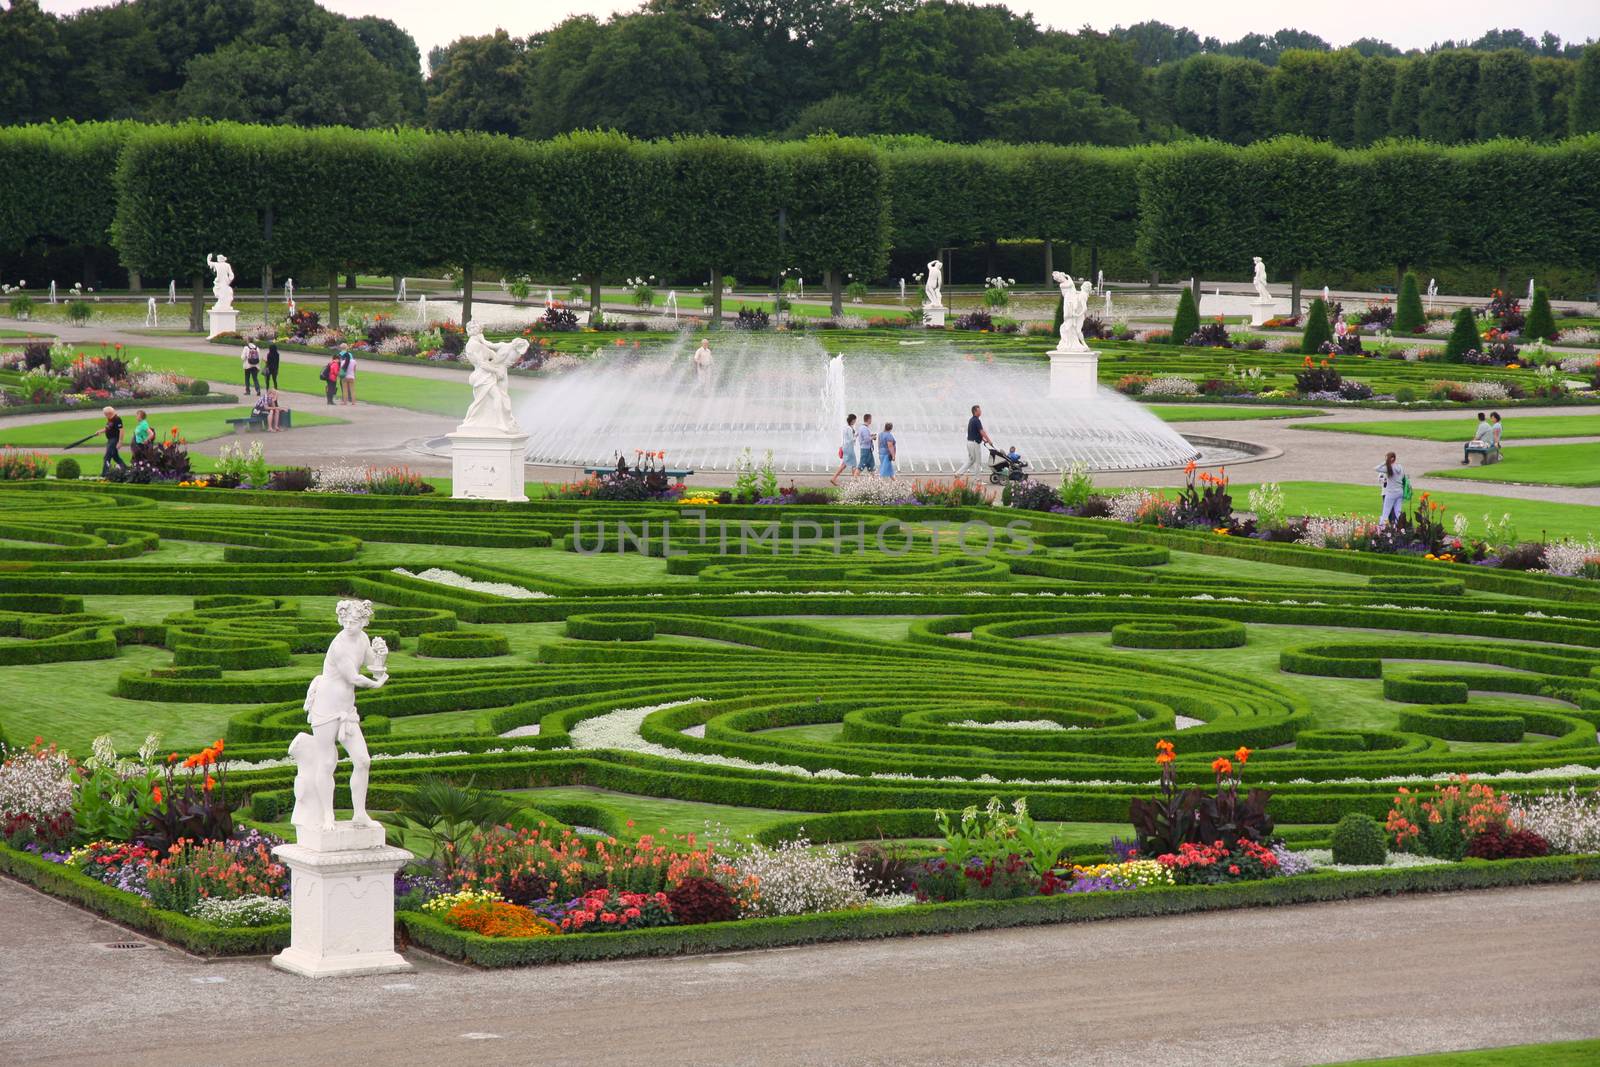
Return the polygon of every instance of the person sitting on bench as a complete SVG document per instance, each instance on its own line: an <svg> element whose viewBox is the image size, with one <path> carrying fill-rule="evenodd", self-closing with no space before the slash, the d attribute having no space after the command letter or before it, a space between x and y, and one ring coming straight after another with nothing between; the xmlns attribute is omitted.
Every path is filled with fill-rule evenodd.
<svg viewBox="0 0 1600 1067"><path fill-rule="evenodd" d="M1470 464L1470 457L1472 453L1477 452L1486 456L1493 448L1494 430L1483 412L1477 414L1478 421L1474 437L1464 445L1462 465Z"/></svg>
<svg viewBox="0 0 1600 1067"><path fill-rule="evenodd" d="M1502 437L1503 427L1501 417L1498 412L1490 412L1490 420L1492 431L1492 446L1494 455L1498 458L1502 450Z"/></svg>
<svg viewBox="0 0 1600 1067"><path fill-rule="evenodd" d="M279 405L276 390L269 389L264 396L259 397L252 411L252 416L262 419L265 429L269 432L278 432L281 411Z"/></svg>

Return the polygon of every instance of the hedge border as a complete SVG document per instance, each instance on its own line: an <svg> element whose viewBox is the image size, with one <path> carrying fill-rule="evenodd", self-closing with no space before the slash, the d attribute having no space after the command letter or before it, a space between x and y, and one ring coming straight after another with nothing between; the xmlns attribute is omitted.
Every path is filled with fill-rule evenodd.
<svg viewBox="0 0 1600 1067"><path fill-rule="evenodd" d="M1406 893L1456 891L1600 879L1600 854L1499 861L1469 860L1454 864L1365 872L1327 872L1228 885L1164 887L1000 901L966 901L881 910L874 909L607 933L575 934L519 939L497 939L454 929L435 917L412 911L397 912L397 920L420 948L483 967L505 967L771 948L839 941L961 932L1110 919L1179 915L1251 907L1310 904Z"/></svg>
<svg viewBox="0 0 1600 1067"><path fill-rule="evenodd" d="M277 952L289 945L290 924L284 923L255 927L222 927L178 913L153 907L145 898L100 883L64 865L0 844L0 871L57 899L75 904L106 919L162 939L195 954L208 957L258 955Z"/></svg>

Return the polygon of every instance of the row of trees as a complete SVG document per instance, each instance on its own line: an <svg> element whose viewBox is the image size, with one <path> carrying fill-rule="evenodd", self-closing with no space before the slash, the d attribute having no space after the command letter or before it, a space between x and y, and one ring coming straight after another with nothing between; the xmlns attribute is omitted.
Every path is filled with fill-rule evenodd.
<svg viewBox="0 0 1600 1067"><path fill-rule="evenodd" d="M1509 140L1454 148L1409 141L1350 151L1297 137L1240 147L1208 141L1136 149L965 146L825 137L782 144L701 136L646 143L615 133L581 133L535 142L489 135L216 125L71 124L0 129L0 170L21 179L0 203L0 258L40 242L89 246L109 239L129 270L204 284L205 254L224 251L235 262L241 284L263 271L333 278L342 272L415 273L439 267L460 268L469 289L476 267L582 279L592 288L640 271L687 279L776 276L781 269L827 277L837 307L844 277L882 278L891 246L931 256L950 246L1028 238L1137 250L1145 265L1170 277L1237 271L1261 254L1277 279L1298 279L1300 270L1448 262L1501 267L1531 261L1589 268L1600 262L1600 135L1545 146Z"/></svg>
<svg viewBox="0 0 1600 1067"><path fill-rule="evenodd" d="M1299 134L1328 140L1343 147L1368 145L1392 137L1418 137L1447 145L1508 136L1547 141L1600 130L1600 44L1584 48L1578 60L1535 57L1515 48L1491 52L1454 50L1413 57L1363 56L1352 48L1333 52L1289 51L1272 66L1231 56L1203 54L1161 66L1154 77L1157 93L1176 126L1188 132L1241 144L1278 134Z"/></svg>
<svg viewBox="0 0 1600 1067"><path fill-rule="evenodd" d="M416 126L544 138L579 129L617 129L645 139L689 132L799 139L824 130L844 135L920 134L944 140L1124 145L1199 136L1241 143L1290 132L1357 147L1391 136L1417 136L1447 144L1506 135L1547 141L1600 129L1600 45L1576 46L1499 30L1463 47L1408 54L1369 38L1337 52L1315 35L1289 29L1224 43L1156 22L1105 33L1052 31L1001 4L937 0L654 0L605 21L579 16L524 39L503 32L460 39L431 53L425 82L414 39L388 19L343 17L310 0L130 0L58 17L31 0L0 3L0 115L11 121L205 118L286 125Z"/></svg>

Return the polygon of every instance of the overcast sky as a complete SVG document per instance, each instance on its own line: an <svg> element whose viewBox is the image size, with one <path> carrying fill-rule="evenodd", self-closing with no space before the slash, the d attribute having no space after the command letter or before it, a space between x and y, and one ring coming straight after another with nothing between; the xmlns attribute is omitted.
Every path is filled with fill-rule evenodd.
<svg viewBox="0 0 1600 1067"><path fill-rule="evenodd" d="M1094 4L1064 0L1006 0L1011 9L1031 12L1042 25L1071 30L1087 24L1101 30L1152 19L1189 27L1201 35L1228 41L1252 32L1268 34L1286 26L1315 33L1337 46L1368 36L1384 39L1402 48L1423 47L1442 39L1476 38L1491 28L1518 28L1536 37L1548 29L1568 41L1600 36L1600 5L1591 0L1462 0L1344 0L1338 3L1298 6L1254 0L1215 0L1201 5L1189 0L1110 0ZM352 16L372 14L389 18L414 35L425 59L430 48L462 36L486 34L501 26L514 35L524 36L553 26L571 15L590 14L601 17L638 8L637 0L321 0L324 7ZM44 8L63 14L91 5L72 0L42 0Z"/></svg>

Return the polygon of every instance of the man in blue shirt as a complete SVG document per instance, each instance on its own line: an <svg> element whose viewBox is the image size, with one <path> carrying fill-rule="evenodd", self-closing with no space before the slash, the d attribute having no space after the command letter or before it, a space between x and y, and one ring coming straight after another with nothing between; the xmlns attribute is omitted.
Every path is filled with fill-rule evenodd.
<svg viewBox="0 0 1600 1067"><path fill-rule="evenodd" d="M970 473L981 474L985 467L983 449L984 444L992 445L992 441L983 426L981 418L981 405L974 404L971 408L971 414L967 428L967 465L957 472L958 476Z"/></svg>
<svg viewBox="0 0 1600 1067"><path fill-rule="evenodd" d="M864 413L857 427L857 442L859 450L859 468L862 472L871 473L875 471L875 461L873 451L874 437L871 427L872 417L870 413Z"/></svg>

